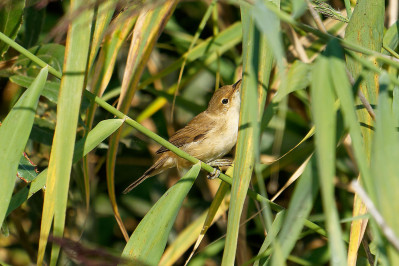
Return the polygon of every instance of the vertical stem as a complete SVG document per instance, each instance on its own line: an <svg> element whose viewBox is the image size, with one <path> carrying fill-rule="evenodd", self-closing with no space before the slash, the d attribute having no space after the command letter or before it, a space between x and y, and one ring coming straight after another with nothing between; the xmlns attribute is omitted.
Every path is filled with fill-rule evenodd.
<svg viewBox="0 0 399 266"><path fill-rule="evenodd" d="M348 19L350 19L352 15L351 5L350 0L344 0L345 5L347 13L347 15ZM395 0L393 1L398 1L396 0Z"/></svg>

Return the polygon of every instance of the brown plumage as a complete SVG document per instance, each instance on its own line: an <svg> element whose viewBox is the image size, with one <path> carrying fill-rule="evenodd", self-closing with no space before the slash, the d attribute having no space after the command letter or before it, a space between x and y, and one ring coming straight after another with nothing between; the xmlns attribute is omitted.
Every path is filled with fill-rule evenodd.
<svg viewBox="0 0 399 266"><path fill-rule="evenodd" d="M239 89L241 86L241 79L233 85L224 86L217 90L212 97L206 110L195 117L183 128L177 131L168 141L174 145L200 160L207 163L220 158L229 152L236 144L238 128L240 104L240 98ZM138 179L126 188L122 193L127 193L146 179L155 175L171 167L177 166L179 170L189 168L192 164L188 161L179 157L165 147L161 147L156 153L161 155L151 167Z"/></svg>

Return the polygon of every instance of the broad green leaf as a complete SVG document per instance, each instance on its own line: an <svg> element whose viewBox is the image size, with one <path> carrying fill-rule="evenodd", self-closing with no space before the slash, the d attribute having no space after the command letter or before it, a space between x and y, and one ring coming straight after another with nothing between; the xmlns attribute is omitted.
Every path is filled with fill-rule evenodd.
<svg viewBox="0 0 399 266"><path fill-rule="evenodd" d="M398 162L399 156L399 142L397 129L394 122L389 97L390 92L388 91L389 79L385 71L380 78L380 92L378 102L378 106L371 161L371 171L373 175L373 183L376 192L375 203L377 209L380 213L388 226L392 229L397 238L399 235L399 221L396 214L399 213L399 195L396 188L399 186L399 178L398 180L399 166ZM397 265L399 262L399 254L397 250L386 241L378 243L380 247L385 246L390 265Z"/></svg>
<svg viewBox="0 0 399 266"><path fill-rule="evenodd" d="M302 16L306 11L307 10L307 6L305 0L293 0L291 1L292 5L292 15L294 18L298 18Z"/></svg>
<svg viewBox="0 0 399 266"><path fill-rule="evenodd" d="M280 29L280 22L276 14L271 11L264 2L264 0L257 0L252 10L252 15L256 22L257 27L265 34L270 45L271 49L274 54L278 67L282 70L284 69L283 60L285 56L283 48L284 47L281 36ZM280 5L278 0L275 0L270 2L272 2L278 6Z"/></svg>
<svg viewBox="0 0 399 266"><path fill-rule="evenodd" d="M46 8L38 8L34 5L30 5L25 8L24 19L24 28L23 45L25 48L29 48L37 44L38 41L44 26L46 15Z"/></svg>
<svg viewBox="0 0 399 266"><path fill-rule="evenodd" d="M273 68L275 64L275 58L274 54L270 52L272 49L270 42L265 34L260 34L258 47L258 53L257 57L259 58L258 73L258 82L257 86L258 96L258 115L255 129L253 138L255 143L254 147L255 157L255 173L258 184L259 191L261 195L267 198L267 194L265 185L263 181L262 169L260 165L261 149L261 145L263 128L261 124L262 122L265 110L266 100L270 91L270 82L272 78L272 74ZM262 213L264 221L272 219L271 214L268 209L266 203L261 203L263 211ZM277 4L279 4L279 1L273 1Z"/></svg>
<svg viewBox="0 0 399 266"><path fill-rule="evenodd" d="M92 129L88 134L86 138L82 139L75 143L74 154L73 159L73 163L75 163L81 159L82 157L86 155L96 147L119 128L123 124L124 120L120 119L110 119L108 120L103 120ZM29 187L25 187L16 193L12 198L7 211L7 215L18 207L24 202L30 198L34 194L45 186L48 169L49 168L45 168L33 181Z"/></svg>
<svg viewBox="0 0 399 266"><path fill-rule="evenodd" d="M354 43L378 52L381 51L382 45L384 25L384 0L362 0L357 4L347 28L345 35L345 39ZM377 104L376 103L378 88L378 80L375 73L368 71L363 73L363 81L360 85L360 89L363 93L368 101L372 106ZM360 74L362 70L362 65L359 63L352 60L354 59L347 58L347 62L348 68L352 76L356 79ZM366 148L366 152L369 156L371 148L372 131L367 127L362 127L362 132L364 140L364 144ZM360 123L370 126L373 126L373 122L366 110L360 109L358 112Z"/></svg>
<svg viewBox="0 0 399 266"><path fill-rule="evenodd" d="M227 228L225 248L223 254L222 265L233 265L235 260L237 245L237 240L241 214L253 171L255 160L255 146L257 146L259 141L258 137L260 129L260 119L259 110L263 103L258 100L259 93L258 88L258 73L265 70L259 68L259 60L264 59L259 57L259 44L260 32L256 29L254 20L252 14L254 8L242 3L241 8L243 23L243 58L242 83L240 91L241 95L241 99L240 120L234 170Z"/></svg>
<svg viewBox="0 0 399 266"><path fill-rule="evenodd" d="M48 68L43 68L36 79L32 84L30 88L25 92L14 106L5 119L0 127L0 168L2 172L2 178L0 178L0 225L2 225L10 202L15 182L19 162L30 134L34 119L36 109L41 91L47 78L48 72Z"/></svg>
<svg viewBox="0 0 399 266"><path fill-rule="evenodd" d="M389 28L385 33L383 39L383 43L384 47L388 47L392 49L392 50L396 50L397 47L399 43L399 21L398 21L391 26ZM383 50L382 52L386 54L390 54L387 51Z"/></svg>
<svg viewBox="0 0 399 266"><path fill-rule="evenodd" d="M346 128L348 128L356 161L361 177L371 194L374 195L373 186L370 184L371 180L371 174L365 149L360 126L356 113L355 106L356 106L352 88L347 76L345 69L344 53L337 42L332 42L334 45L333 56L330 57L330 75L333 81L335 91L341 103L340 108L342 112ZM351 223L350 244L348 248L348 262L355 263L360 242L367 223L367 219L356 220ZM365 213L366 209L360 198L356 195L354 201L354 215Z"/></svg>
<svg viewBox="0 0 399 266"><path fill-rule="evenodd" d="M305 89L309 85L310 81L310 72L311 68L310 65L304 63L298 60L291 65L291 66L285 78L282 82L282 84L279 88L272 101L277 103L278 102L290 93L298 90Z"/></svg>
<svg viewBox="0 0 399 266"><path fill-rule="evenodd" d="M23 12L25 5L25 0L14 0L10 1L6 1L0 8L0 31L9 37L10 39L15 40L19 31L22 21ZM3 60L4 54L8 51L9 45L3 42L0 42L0 56Z"/></svg>
<svg viewBox="0 0 399 266"><path fill-rule="evenodd" d="M256 261L255 265L270 265L270 261L274 265L280 265L290 258L290 253L294 247L296 242L301 238L300 234L304 225L309 222L306 220L309 215L313 205L314 200L318 192L318 185L317 174L314 168L316 162L314 158L312 155L302 164L306 167L296 187L288 209L278 213L275 220L272 225L270 232L268 232L267 236L257 256L250 260L248 263ZM273 243L279 243L277 252L268 247ZM308 162L312 158L310 165ZM271 261L269 255L271 255L272 260ZM279 258L276 257L278 253ZM279 233L277 237L275 236ZM278 218L279 222L277 223Z"/></svg>
<svg viewBox="0 0 399 266"><path fill-rule="evenodd" d="M227 212L228 206L229 196L224 195L225 193L226 187L229 188L229 184L222 182L213 202L212 203L210 208L204 212L201 216L197 218L181 232L178 236L167 248L162 256L161 260L158 265L175 265L178 260L188 251L191 246L195 243L194 247L191 254L197 251L196 247L200 244L202 239L208 228ZM223 201L221 204L217 202L223 194ZM212 208L217 206L216 213L213 213Z"/></svg>
<svg viewBox="0 0 399 266"><path fill-rule="evenodd" d="M334 259L331 261L332 265L342 265L346 263L346 253L339 221L338 211L335 204L334 189L335 164L336 130L336 112L334 107L335 97L332 85L332 81L329 74L329 67L330 61L327 56L331 55L330 49L333 49L331 43L327 48L325 54L320 55L313 66L311 88L312 104L311 108L314 122L316 127L315 140L316 153L318 173L319 176L324 213L326 217L326 222L329 241L330 254L334 254Z"/></svg>
<svg viewBox="0 0 399 266"><path fill-rule="evenodd" d="M266 237L259 251L257 256L250 260L248 263L255 261L254 266L264 265L265 264L267 259L271 252L271 248L272 242L276 239L277 235L280 231L283 224L284 219L285 215L285 210L278 212Z"/></svg>
<svg viewBox="0 0 399 266"><path fill-rule="evenodd" d="M192 257L197 250L209 228L213 223L218 212L219 213L220 213L220 209L224 209L225 212L226 208L221 208L224 204L222 203L226 203L226 199L230 198L228 193L230 189L230 185L224 182L221 182L213 200L208 212L205 220L203 224L201 232L198 234L198 238L190 255L187 261L188 263ZM234 168L230 166L226 172L226 176L227 175L231 176L233 174Z"/></svg>
<svg viewBox="0 0 399 266"><path fill-rule="evenodd" d="M381 51L383 41L385 4L385 0L363 0L358 2L351 17L345 33L345 40L377 52ZM371 106L377 105L377 98L379 87L377 74L370 71L363 70L363 65L348 57L347 58L347 67L350 73L355 80L361 76L362 80L359 85L359 89L363 94ZM371 154L371 146L374 133L372 129L374 125L374 121L365 109L359 99L355 103L363 108L357 108L358 121L362 125L361 130L363 141L365 156L369 162ZM353 227L358 233L351 232L350 240L349 244L348 265L356 265L357 251L365 230L360 230L356 227ZM363 211L358 213L354 212L353 216L364 215ZM355 208L355 210L365 210L365 208ZM373 60L374 65L377 65L377 61ZM365 175L360 178L367 178ZM367 226L362 225L363 229ZM358 205L360 203L354 202Z"/></svg>
<svg viewBox="0 0 399 266"><path fill-rule="evenodd" d="M356 105L351 84L350 84L345 68L344 54L343 50L336 41L332 41L331 44L332 49L330 51L331 56L329 57L330 67L329 69L331 78L334 86L335 91L340 101L340 108L342 111L345 124L345 127L349 129L353 148L357 165L359 169L360 173L370 192L374 189L370 183L371 179L370 170L368 163L367 155L365 151L364 142L362 138L361 128L355 110Z"/></svg>
<svg viewBox="0 0 399 266"><path fill-rule="evenodd" d="M301 177L299 179L298 183L295 188L293 196L291 197L289 207L285 212L284 222L277 238L280 245L284 260L286 260L295 246L306 220L308 217L313 207L314 200L315 200L319 189L319 185L317 173L315 165L316 161L315 157L309 158L307 166ZM279 265L277 261L272 254L272 265Z"/></svg>
<svg viewBox="0 0 399 266"><path fill-rule="evenodd" d="M43 264L44 254L51 225L54 217L54 236L62 237L65 224L66 207L67 203L69 184L77 125L82 93L84 89L84 83L89 50L91 23L93 12L89 9L81 13L72 22L69 28L67 36L67 45L66 50L68 51L65 55L64 72L61 82L60 92L57 109L57 123L50 158L46 185L47 189L44 198L37 263L39 265ZM55 265L57 261L59 252L59 246L53 245L51 260L50 264ZM70 7L72 11L78 10L87 2L83 0L73 0Z"/></svg>
<svg viewBox="0 0 399 266"><path fill-rule="evenodd" d="M201 169L200 163L193 166L182 178L161 197L142 220L133 233L123 251L122 255L131 259L132 259L133 263L148 265L158 265L165 248L168 238L170 232L184 199L185 199Z"/></svg>

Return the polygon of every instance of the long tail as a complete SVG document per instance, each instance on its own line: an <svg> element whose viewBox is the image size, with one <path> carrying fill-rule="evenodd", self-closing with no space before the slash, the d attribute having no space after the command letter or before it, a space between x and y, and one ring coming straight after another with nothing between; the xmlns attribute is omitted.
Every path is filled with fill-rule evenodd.
<svg viewBox="0 0 399 266"><path fill-rule="evenodd" d="M162 157L153 164L143 175L127 187L123 192L123 194L127 194L128 193L148 178L153 176L159 173L163 170L162 167L165 162L167 158L166 157L162 158Z"/></svg>

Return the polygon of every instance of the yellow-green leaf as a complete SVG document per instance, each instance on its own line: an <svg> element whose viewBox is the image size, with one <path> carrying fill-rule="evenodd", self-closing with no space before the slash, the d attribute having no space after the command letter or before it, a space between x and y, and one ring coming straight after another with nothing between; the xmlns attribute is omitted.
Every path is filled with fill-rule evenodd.
<svg viewBox="0 0 399 266"><path fill-rule="evenodd" d="M166 245L170 230L171 230L177 215L181 207L183 201L187 195L200 171L201 167L200 163L197 163L172 187L161 197L142 220L135 230L124 249L122 255L131 258L134 263L148 265L158 265L159 262Z"/></svg>
<svg viewBox="0 0 399 266"><path fill-rule="evenodd" d="M21 156L29 137L32 128L38 100L47 78L48 72L48 68L43 68L31 86L25 92L14 106L3 122L0 128L0 168L2 172L0 180L0 225L2 225L10 202L16 178L18 166Z"/></svg>
<svg viewBox="0 0 399 266"><path fill-rule="evenodd" d="M123 124L124 120L120 119L109 119L102 121L93 128L84 139L82 139L75 143L74 154L73 159L73 163L75 163L81 159L82 157L86 155L96 147L119 128ZM7 211L7 215L18 207L24 202L30 198L34 194L45 186L48 168L46 168L33 180L30 186L26 186L15 194L12 198Z"/></svg>
<svg viewBox="0 0 399 266"><path fill-rule="evenodd" d="M339 220L338 211L335 204L334 191L335 162L336 132L336 112L334 107L335 97L332 85L332 81L329 75L329 60L327 56L331 54L329 46L325 55L320 55L313 66L311 87L312 105L312 113L316 129L315 138L317 165L319 175L322 199L323 207L326 218L327 229L329 240L330 253L335 255L331 265L341 265L346 263L346 252L343 241Z"/></svg>
<svg viewBox="0 0 399 266"><path fill-rule="evenodd" d="M65 220L67 200L76 133L79 112L86 71L88 57L92 14L92 10L88 9L81 13L75 18L70 26L68 31L63 76L61 80L60 93L58 100L57 113L57 123L50 158L46 186L47 187L44 199L42 216L37 264L42 265L48 237L54 216L54 235L60 237L63 235ZM77 10L87 2L83 0L73 0L70 7L72 11ZM51 265L56 264L59 252L59 247L54 244L52 252Z"/></svg>

